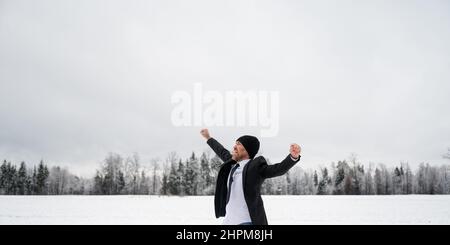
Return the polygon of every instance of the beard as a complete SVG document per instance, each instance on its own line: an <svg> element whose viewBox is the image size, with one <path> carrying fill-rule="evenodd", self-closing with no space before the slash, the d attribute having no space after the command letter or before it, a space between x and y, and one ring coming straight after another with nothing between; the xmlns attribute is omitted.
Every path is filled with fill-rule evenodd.
<svg viewBox="0 0 450 245"><path fill-rule="evenodd" d="M236 161L237 162L242 161L240 160L244 160L245 157L244 154L240 154L237 152L233 151L232 154L232 159Z"/></svg>
<svg viewBox="0 0 450 245"><path fill-rule="evenodd" d="M240 160L240 157L238 153L234 151L232 153L232 159L236 161L237 162L241 161Z"/></svg>

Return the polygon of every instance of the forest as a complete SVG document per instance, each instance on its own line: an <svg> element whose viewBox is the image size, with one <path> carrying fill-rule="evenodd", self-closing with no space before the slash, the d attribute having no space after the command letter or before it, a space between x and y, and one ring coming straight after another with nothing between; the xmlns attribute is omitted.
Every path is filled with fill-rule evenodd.
<svg viewBox="0 0 450 245"><path fill-rule="evenodd" d="M194 153L187 159L183 159L175 152L170 152L164 160L154 159L147 163L142 163L138 154L125 157L116 153L109 153L97 169L94 176L89 178L72 174L67 167L49 166L42 160L36 165L27 165L24 161L17 165L4 159L0 167L0 194L5 195L177 195L181 196L202 195L213 195L217 173L222 161L210 152L203 152L199 156ZM269 195L393 195L416 194L450 194L450 164L435 166L428 163L420 163L416 169L411 169L409 163L403 161L392 168L380 163L376 164L370 163L365 165L359 162L356 155L352 154L348 159L335 162L317 169L304 168L302 160L283 176L265 180L261 189L262 194ZM450 160L450 149L443 157Z"/></svg>

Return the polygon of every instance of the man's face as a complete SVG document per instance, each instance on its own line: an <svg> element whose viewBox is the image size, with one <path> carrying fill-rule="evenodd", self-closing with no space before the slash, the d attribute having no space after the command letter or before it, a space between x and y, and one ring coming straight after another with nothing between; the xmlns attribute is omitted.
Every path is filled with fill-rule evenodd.
<svg viewBox="0 0 450 245"><path fill-rule="evenodd" d="M232 159L236 160L234 161L239 161L250 158L249 157L249 156L243 145L238 141L236 141L236 143L234 147L233 148L232 155Z"/></svg>

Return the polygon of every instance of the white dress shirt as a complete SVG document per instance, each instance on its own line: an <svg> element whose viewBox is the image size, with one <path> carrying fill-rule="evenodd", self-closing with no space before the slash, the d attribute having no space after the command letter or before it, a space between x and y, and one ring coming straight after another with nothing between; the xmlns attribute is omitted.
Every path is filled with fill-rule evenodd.
<svg viewBox="0 0 450 245"><path fill-rule="evenodd" d="M238 162L239 166L233 174L233 181L231 185L231 192L229 200L226 206L226 214L223 223L225 225L237 225L242 223L251 222L251 220L247 204L245 200L244 194L243 183L243 170L245 166L251 159L246 159ZM229 182L230 176L228 176L227 187L229 186ZM232 169L233 167L236 165L232 165Z"/></svg>

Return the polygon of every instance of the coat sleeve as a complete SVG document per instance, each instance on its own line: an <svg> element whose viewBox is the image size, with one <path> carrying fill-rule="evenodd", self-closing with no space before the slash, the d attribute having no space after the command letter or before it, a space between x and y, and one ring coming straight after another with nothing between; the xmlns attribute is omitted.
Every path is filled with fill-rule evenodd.
<svg viewBox="0 0 450 245"><path fill-rule="evenodd" d="M262 177L265 178L271 178L283 175L284 174L298 162L300 161L300 156L295 162L289 155L281 162L276 164L268 165L266 159L265 161L264 157L260 157L261 159L261 164L259 168L259 172Z"/></svg>
<svg viewBox="0 0 450 245"><path fill-rule="evenodd" d="M207 144L211 147L214 152L218 155L221 160L225 162L229 161L232 157L232 156L229 151L222 146L218 141L213 138L211 138L207 140Z"/></svg>

